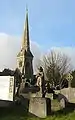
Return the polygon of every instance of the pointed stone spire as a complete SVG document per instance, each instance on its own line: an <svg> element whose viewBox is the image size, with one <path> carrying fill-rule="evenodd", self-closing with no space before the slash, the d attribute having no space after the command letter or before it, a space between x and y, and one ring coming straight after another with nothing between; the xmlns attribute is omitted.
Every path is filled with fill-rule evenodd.
<svg viewBox="0 0 75 120"><path fill-rule="evenodd" d="M26 19L25 17L26 21L25 19L23 34L22 41L21 49L17 56L17 67L20 71L24 77L24 79L31 79L32 81L33 77L33 54L31 52L30 47L29 36L29 32L28 19L28 10L26 7Z"/></svg>
<svg viewBox="0 0 75 120"><path fill-rule="evenodd" d="M26 6L26 20L24 26L24 30L22 43L22 49L26 49L26 50L30 49L29 36L29 30L28 17L28 10Z"/></svg>

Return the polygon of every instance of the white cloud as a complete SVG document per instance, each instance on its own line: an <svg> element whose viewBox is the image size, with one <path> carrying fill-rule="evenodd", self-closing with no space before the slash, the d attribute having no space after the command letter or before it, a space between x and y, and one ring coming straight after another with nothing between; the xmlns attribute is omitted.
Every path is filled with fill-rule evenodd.
<svg viewBox="0 0 75 120"><path fill-rule="evenodd" d="M35 74L37 71L37 66L36 68L37 64L37 63L40 58L42 54L42 52L39 44L33 41L31 41L31 50L34 56L33 61L33 67Z"/></svg>
<svg viewBox="0 0 75 120"><path fill-rule="evenodd" d="M0 70L4 69L5 68L15 69L16 67L16 57L18 52L20 51L22 38L18 37L11 36L3 33L0 33ZM36 71L36 67L38 60L41 56L41 55L45 54L41 51L41 46L36 43L37 42L31 41L31 50L34 56L33 62L33 66L35 73ZM57 47L53 47L50 49L53 49L59 52L59 51L64 53L70 57L71 58L71 62L74 68L75 68L75 47L61 47L63 48Z"/></svg>
<svg viewBox="0 0 75 120"><path fill-rule="evenodd" d="M16 68L16 58L17 54L20 50L21 46L21 40L23 40L18 37L11 36L3 33L0 33L0 70L5 69L3 68L8 68L12 69ZM36 69L37 57L38 59L41 55L41 52L40 47L36 42L32 41L31 42L31 50L34 56L33 63L34 71L36 70L35 67Z"/></svg>

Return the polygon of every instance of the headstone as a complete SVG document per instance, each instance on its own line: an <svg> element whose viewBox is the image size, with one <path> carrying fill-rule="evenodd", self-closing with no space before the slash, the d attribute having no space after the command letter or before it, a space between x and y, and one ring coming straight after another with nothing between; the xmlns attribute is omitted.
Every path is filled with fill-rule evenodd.
<svg viewBox="0 0 75 120"><path fill-rule="evenodd" d="M14 76L0 76L0 100L9 101L13 101L14 99L14 91L15 85Z"/></svg>
<svg viewBox="0 0 75 120"><path fill-rule="evenodd" d="M48 98L34 97L35 98L30 98L29 107L29 112L35 115L36 116L41 117L39 118L44 118L51 113L51 100Z"/></svg>

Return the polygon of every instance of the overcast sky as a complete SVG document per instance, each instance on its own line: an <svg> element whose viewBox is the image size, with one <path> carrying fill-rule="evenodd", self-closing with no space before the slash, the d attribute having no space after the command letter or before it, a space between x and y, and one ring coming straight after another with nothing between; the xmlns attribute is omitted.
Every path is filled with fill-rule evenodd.
<svg viewBox="0 0 75 120"><path fill-rule="evenodd" d="M41 54L48 50L53 48L62 51L71 57L74 68L75 66L75 62L74 64L75 59L74 55L75 51L75 0L0 0L0 69L7 67L13 68L14 65L15 67L16 61L16 57L17 51L18 53L20 49L22 36L23 32L25 17L26 8L26 4L27 4L29 13L29 23L30 35L31 45L31 49L35 57L34 59L34 63L36 62L36 58L38 58L42 55Z"/></svg>

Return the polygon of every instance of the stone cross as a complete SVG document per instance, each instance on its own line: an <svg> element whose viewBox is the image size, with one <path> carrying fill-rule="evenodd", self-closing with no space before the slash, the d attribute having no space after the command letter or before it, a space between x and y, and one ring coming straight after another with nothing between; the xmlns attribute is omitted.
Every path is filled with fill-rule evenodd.
<svg viewBox="0 0 75 120"><path fill-rule="evenodd" d="M71 87L71 82L73 78L73 76L69 73L68 73L66 78L68 81L68 87Z"/></svg>

